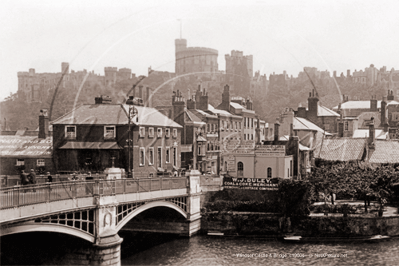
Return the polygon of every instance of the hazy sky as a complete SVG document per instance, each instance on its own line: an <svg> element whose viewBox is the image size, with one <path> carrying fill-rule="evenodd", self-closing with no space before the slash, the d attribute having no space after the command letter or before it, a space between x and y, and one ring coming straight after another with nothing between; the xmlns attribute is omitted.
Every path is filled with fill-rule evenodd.
<svg viewBox="0 0 399 266"><path fill-rule="evenodd" d="M316 67L320 70L337 70L338 73L363 69L373 63L378 68L383 66L399 68L399 0L385 1L366 0L360 1L298 1L294 0L256 1L139 1L135 0L125 1L87 1L81 0L77 1L41 0L29 1L1 0L0 49L0 71L2 78L0 100L17 91L17 72L35 68L36 72L61 72L61 62L70 62L70 69L77 70L87 69L103 75L105 66L126 67L138 75L147 75L147 68L174 72L174 39L179 38L180 26L178 19L182 20L183 36L188 42L188 46L197 46L213 48L219 51L218 61L220 71L225 69L224 55L234 50L241 50L245 55L252 54L254 61L254 71L260 70L262 74L280 73L284 70L295 76L306 66Z"/></svg>

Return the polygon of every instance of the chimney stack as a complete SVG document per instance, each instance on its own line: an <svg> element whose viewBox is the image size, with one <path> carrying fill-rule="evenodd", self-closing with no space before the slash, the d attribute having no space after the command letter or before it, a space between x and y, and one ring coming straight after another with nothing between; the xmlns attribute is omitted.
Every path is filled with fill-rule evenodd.
<svg viewBox="0 0 399 266"><path fill-rule="evenodd" d="M381 126L384 126L387 121L386 117L387 109L387 97L383 97L383 98L381 102Z"/></svg>
<svg viewBox="0 0 399 266"><path fill-rule="evenodd" d="M393 90L388 90L388 95L387 100L390 101L394 100L394 97Z"/></svg>
<svg viewBox="0 0 399 266"><path fill-rule="evenodd" d="M41 111L40 109L39 122L39 131L38 138L42 139L46 139L49 134L49 122L48 113L47 109L42 109Z"/></svg>
<svg viewBox="0 0 399 266"><path fill-rule="evenodd" d="M279 139L279 130L280 124L278 120L279 119L277 119L274 125L274 143L276 144Z"/></svg>
<svg viewBox="0 0 399 266"><path fill-rule="evenodd" d="M226 111L230 111L230 95L229 86L227 83L224 87L224 90L222 94L222 104L220 105L221 109Z"/></svg>
<svg viewBox="0 0 399 266"><path fill-rule="evenodd" d="M372 99L370 101L370 111L372 112L376 112L377 110L377 100L376 96L372 96Z"/></svg>
<svg viewBox="0 0 399 266"><path fill-rule="evenodd" d="M374 121L374 117L371 117L371 121L369 125L369 136L368 141L369 149L375 149L375 132Z"/></svg>

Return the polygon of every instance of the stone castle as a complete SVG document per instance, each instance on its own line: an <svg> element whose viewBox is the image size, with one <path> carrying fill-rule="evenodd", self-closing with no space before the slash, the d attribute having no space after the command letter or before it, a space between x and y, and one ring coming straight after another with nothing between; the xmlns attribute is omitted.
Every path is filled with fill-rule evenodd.
<svg viewBox="0 0 399 266"><path fill-rule="evenodd" d="M105 75L103 76L94 73L94 71L88 72L87 70L79 71L69 70L69 63L63 62L61 65L61 72L53 73L36 73L34 68L29 69L29 72L17 72L18 80L18 92L22 94L27 102L41 102L46 99L51 90L55 89L59 82L62 88L67 88L77 90L84 80L86 85L90 86L96 84L100 84L104 86L113 86L117 81L124 80L129 80L136 77L132 73L131 69L125 68L118 69L115 67L105 67L104 70Z"/></svg>

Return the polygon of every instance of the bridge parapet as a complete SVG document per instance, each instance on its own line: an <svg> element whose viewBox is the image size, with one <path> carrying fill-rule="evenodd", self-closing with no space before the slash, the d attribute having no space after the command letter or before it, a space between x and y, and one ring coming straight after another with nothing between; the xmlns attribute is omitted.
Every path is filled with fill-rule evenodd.
<svg viewBox="0 0 399 266"><path fill-rule="evenodd" d="M200 175L199 171L194 171L186 177L168 178L101 180L60 182L0 189L0 215L1 235L35 231L56 231L77 236L93 243L93 251L96 255L87 263L101 265L106 262L112 265L120 265L120 246L123 240L118 236L118 232L125 224L139 213L154 207L165 207L173 209L182 215L186 220L186 225L182 235L190 236L200 230L200 197L201 191L199 179Z"/></svg>

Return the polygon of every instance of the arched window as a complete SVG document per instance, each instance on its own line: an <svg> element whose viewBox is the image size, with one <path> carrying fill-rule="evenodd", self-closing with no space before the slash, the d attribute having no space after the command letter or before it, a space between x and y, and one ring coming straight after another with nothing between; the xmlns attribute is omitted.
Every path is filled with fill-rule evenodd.
<svg viewBox="0 0 399 266"><path fill-rule="evenodd" d="M269 167L267 169L267 178L272 178L272 169L273 168Z"/></svg>
<svg viewBox="0 0 399 266"><path fill-rule="evenodd" d="M244 166L242 162L238 162L237 165L237 176L241 177L243 176L243 172Z"/></svg>

